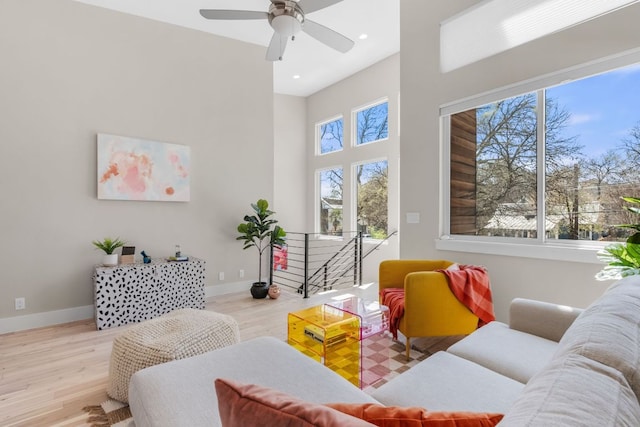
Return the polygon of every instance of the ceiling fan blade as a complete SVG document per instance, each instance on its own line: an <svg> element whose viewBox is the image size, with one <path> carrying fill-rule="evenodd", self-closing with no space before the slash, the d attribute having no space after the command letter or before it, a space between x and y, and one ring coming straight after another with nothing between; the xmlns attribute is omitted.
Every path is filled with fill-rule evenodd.
<svg viewBox="0 0 640 427"><path fill-rule="evenodd" d="M329 28L310 20L306 19L305 20L301 30L328 46L340 52L345 53L351 49L355 44L353 41L339 33Z"/></svg>
<svg viewBox="0 0 640 427"><path fill-rule="evenodd" d="M200 9L200 13L203 17L207 19L222 20L240 20L263 19L268 19L268 13L266 12L253 11L235 10L228 10L206 9Z"/></svg>
<svg viewBox="0 0 640 427"><path fill-rule="evenodd" d="M341 2L343 0L299 0L298 5L302 10L306 14L314 12L330 6L337 3Z"/></svg>
<svg viewBox="0 0 640 427"><path fill-rule="evenodd" d="M266 53L266 59L270 61L277 61L282 59L288 40L288 36L283 36L278 33L274 32Z"/></svg>

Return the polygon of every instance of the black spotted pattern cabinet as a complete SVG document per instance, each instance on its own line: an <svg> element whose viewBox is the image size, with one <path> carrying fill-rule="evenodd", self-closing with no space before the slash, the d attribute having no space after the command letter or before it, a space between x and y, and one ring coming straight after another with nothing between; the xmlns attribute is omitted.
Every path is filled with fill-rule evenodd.
<svg viewBox="0 0 640 427"><path fill-rule="evenodd" d="M100 330L154 318L179 308L205 309L204 281L205 277L205 261L190 257L188 261L179 262L171 261L153 261L148 264L139 263L131 264L124 264L113 267L97 266L93 275L94 283L95 313L96 327Z"/></svg>

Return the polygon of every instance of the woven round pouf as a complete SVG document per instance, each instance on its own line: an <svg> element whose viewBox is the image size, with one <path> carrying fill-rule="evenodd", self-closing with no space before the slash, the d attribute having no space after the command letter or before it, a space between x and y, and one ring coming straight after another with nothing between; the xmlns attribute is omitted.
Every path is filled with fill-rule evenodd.
<svg viewBox="0 0 640 427"><path fill-rule="evenodd" d="M237 322L230 316L210 311L187 308L176 310L154 319L148 320L132 327L114 340L110 361L107 394L112 398L122 402L128 402L128 387L131 376L136 372L147 367L200 354L239 342L239 330Z"/></svg>

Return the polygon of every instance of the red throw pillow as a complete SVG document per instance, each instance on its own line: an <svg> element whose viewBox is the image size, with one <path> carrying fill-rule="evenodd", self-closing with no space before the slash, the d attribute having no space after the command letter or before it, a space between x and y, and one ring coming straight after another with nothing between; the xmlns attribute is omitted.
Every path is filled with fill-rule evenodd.
<svg viewBox="0 0 640 427"><path fill-rule="evenodd" d="M371 424L360 419L330 408L324 405L310 403L270 388L252 384L243 384L223 379L215 379L215 385L218 401L219 412L223 427L242 427L246 426L257 427L270 427L274 426L283 427L340 427L344 426L353 427L371 427Z"/></svg>
<svg viewBox="0 0 640 427"><path fill-rule="evenodd" d="M327 406L350 415L364 420L380 427L493 427L503 418L502 414L463 412L431 412L419 407L386 407L381 405L371 404L332 403Z"/></svg>

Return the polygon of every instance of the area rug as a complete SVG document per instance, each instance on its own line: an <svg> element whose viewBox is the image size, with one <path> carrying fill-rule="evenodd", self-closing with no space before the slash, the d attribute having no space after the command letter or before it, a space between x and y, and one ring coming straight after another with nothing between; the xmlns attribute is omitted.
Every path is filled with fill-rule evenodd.
<svg viewBox="0 0 640 427"><path fill-rule="evenodd" d="M362 350L362 383L361 388L367 393L379 387L427 358L438 351L443 351L464 337L460 336L414 338L411 343L410 360L406 359L404 342L393 339L390 333L387 332L364 340Z"/></svg>
<svg viewBox="0 0 640 427"><path fill-rule="evenodd" d="M406 360L404 343L394 340L388 332L363 340L362 353L362 369L361 388L366 392L370 392L419 363L438 351L445 350L463 337L459 336L413 339L410 354L410 360ZM100 405L88 406L82 409L89 414L88 423L93 427L135 427L128 405L114 400L108 400Z"/></svg>
<svg viewBox="0 0 640 427"><path fill-rule="evenodd" d="M114 400L108 400L99 405L95 405L84 407L83 410L89 414L87 422L93 427L134 427L135 425L128 405L124 403Z"/></svg>

